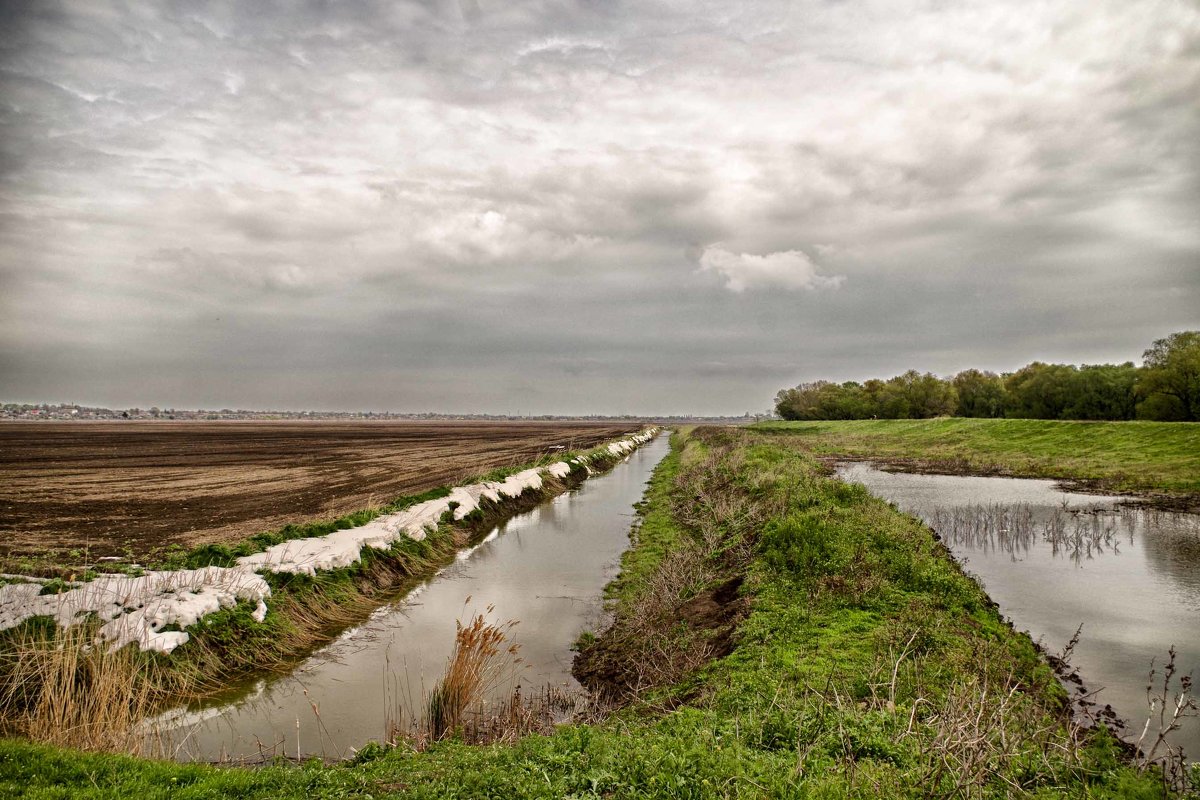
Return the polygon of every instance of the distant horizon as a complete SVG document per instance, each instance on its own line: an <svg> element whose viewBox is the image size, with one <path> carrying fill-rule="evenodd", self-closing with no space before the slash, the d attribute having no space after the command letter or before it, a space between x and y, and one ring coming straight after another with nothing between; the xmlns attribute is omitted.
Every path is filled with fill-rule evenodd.
<svg viewBox="0 0 1200 800"><path fill-rule="evenodd" d="M761 398L760 408L746 408L740 411L711 411L697 412L675 411L656 413L597 411L577 411L477 410L388 409L363 407L293 407L265 404L249 405L221 403L189 404L99 403L91 402L0 399L0 407L8 404L29 405L73 405L114 410L172 408L182 411L240 411L256 413L317 413L340 414L367 413L405 415L485 416L535 418L539 417L596 418L650 417L743 418L746 414L761 415L773 413L774 397L779 390L818 380L826 380L838 383L849 381L861 382L874 378L887 378L912 370L948 378L964 370L977 369L1002 375L1012 373L1029 364L1036 362L1077 365L1134 363L1140 367L1143 353L1154 341L1175 332L1164 330L1145 342L1134 356L1086 361L1080 359L1037 357L1025 359L1008 368L996 368L971 364L949 372L940 372L915 366L888 370L875 374L863 374L850 370L842 370L833 375L809 375L777 385ZM1187 329L1200 329L1200 318Z"/></svg>
<svg viewBox="0 0 1200 800"><path fill-rule="evenodd" d="M161 415L178 414L245 414L268 415L280 414L293 415L389 416L407 418L454 419L460 418L533 420L544 419L578 420L703 419L740 419L771 416L771 412L765 411L736 414L690 414L686 413L664 414L616 414L586 413L568 414L556 413L534 414L494 412L396 411L364 409L309 409L214 407L162 407L154 405L111 406L69 402L29 402L0 400L0 409L16 406L30 408L70 409L75 408L119 414L123 412L137 411L149 414L157 408L161 416L149 418L154 421L196 421L191 418L180 420ZM1 422L12 418L0 416ZM146 417L138 417L144 422Z"/></svg>

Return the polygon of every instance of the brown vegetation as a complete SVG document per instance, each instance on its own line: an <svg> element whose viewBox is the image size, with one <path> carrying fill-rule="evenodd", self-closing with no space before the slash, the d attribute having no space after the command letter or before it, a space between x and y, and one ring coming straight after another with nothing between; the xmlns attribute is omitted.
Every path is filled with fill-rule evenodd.
<svg viewBox="0 0 1200 800"><path fill-rule="evenodd" d="M688 535L667 553L635 594L619 605L612 625L597 639L580 648L571 671L602 706L619 706L641 697L653 689L674 685L708 662L732 652L738 626L750 609L740 593L757 531L777 506L753 496L738 480L745 466L740 460L711 455L683 470L674 483L672 513ZM719 441L727 432L703 428L693 435L704 441Z"/></svg>
<svg viewBox="0 0 1200 800"><path fill-rule="evenodd" d="M133 646L117 650L94 646L94 630L88 625L65 629L43 626L22 629L9 648L0 653L0 707L6 729L40 742L98 752L143 753L151 740L142 732L141 723L167 696L169 691L181 691L183 676L174 674L168 679L156 663L142 658Z"/></svg>
<svg viewBox="0 0 1200 800"><path fill-rule="evenodd" d="M523 693L519 678L523 662L518 654L520 647L509 635L518 622L495 623L487 620L495 608L489 605L484 614L474 614L469 625L457 620L455 645L443 675L415 712L400 704L392 708L386 738L390 744L422 750L441 740L454 736L469 744L488 744L513 741L533 733L549 734L556 724L569 718L585 704L585 698L578 692L550 686L528 694ZM505 685L512 687L500 694Z"/></svg>

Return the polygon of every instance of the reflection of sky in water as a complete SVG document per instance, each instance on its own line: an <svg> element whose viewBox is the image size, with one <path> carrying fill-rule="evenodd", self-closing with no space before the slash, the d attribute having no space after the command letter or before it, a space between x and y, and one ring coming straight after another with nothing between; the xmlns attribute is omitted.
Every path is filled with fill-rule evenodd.
<svg viewBox="0 0 1200 800"><path fill-rule="evenodd" d="M344 756L370 739L381 739L399 704L409 713L440 676L453 645L456 620L494 605L493 621L520 620L511 634L525 663L519 674L520 685L534 690L547 684L576 686L569 673L573 654L569 648L582 630L598 626L603 586L615 575L621 552L626 548L634 503L641 499L649 473L668 450L667 436L662 436L635 452L626 464L507 522L402 601L378 610L365 622L313 656L287 677L268 683L234 705L200 712L199 724L181 726L171 737L187 743L181 754L208 760L226 755L256 757L259 745L295 755L297 719L303 753Z"/></svg>
<svg viewBox="0 0 1200 800"><path fill-rule="evenodd" d="M1053 651L1061 649L1082 622L1084 634L1072 660L1091 689L1104 687L1099 697L1139 729L1146 717L1145 682L1152 657L1161 665L1171 644L1178 650L1180 671L1200 677L1200 515L1115 507L1119 498L1058 491L1053 481L889 473L861 463L842 464L837 473L845 480L861 483L878 496L930 523L970 574L976 575L1007 617ZM1190 718L1175 739L1193 756L1200 756L1200 720Z"/></svg>

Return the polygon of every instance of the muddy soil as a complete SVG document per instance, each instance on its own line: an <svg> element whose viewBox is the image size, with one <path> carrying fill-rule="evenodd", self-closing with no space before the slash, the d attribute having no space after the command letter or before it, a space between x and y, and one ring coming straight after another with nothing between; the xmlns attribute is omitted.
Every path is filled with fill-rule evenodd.
<svg viewBox="0 0 1200 800"><path fill-rule="evenodd" d="M188 548L211 542L230 542L287 524L327 519L442 485L451 485L494 468L529 462L557 446L587 448L637 429L637 425L554 422L283 422L0 423L0 572L30 567L29 556L43 563L88 561L114 555L143 562L172 544Z"/></svg>
<svg viewBox="0 0 1200 800"><path fill-rule="evenodd" d="M736 644L737 628L750 611L747 599L738 595L745 576L738 574L717 583L677 606L671 614L648 625L630 624L630 620L618 618L615 623L597 639L579 649L572 663L572 674L602 706L619 707L637 697L643 689L657 685L655 676L646 674L644 652L647 631L685 627L706 641L705 656L708 661L727 656Z"/></svg>

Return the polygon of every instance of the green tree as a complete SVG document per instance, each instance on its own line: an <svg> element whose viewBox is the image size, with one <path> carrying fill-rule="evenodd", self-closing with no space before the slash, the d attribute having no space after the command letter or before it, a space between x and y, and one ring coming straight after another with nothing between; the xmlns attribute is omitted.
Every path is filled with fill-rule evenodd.
<svg viewBox="0 0 1200 800"><path fill-rule="evenodd" d="M1143 354L1144 363L1137 389L1142 401L1138 414L1145 418L1176 421L1200 421L1200 331L1183 331L1155 341Z"/></svg>
<svg viewBox="0 0 1200 800"><path fill-rule="evenodd" d="M1062 418L1077 420L1128 420L1134 417L1136 406L1135 385L1138 379L1138 370L1131 361L1120 365L1105 364L1099 365L1082 365L1077 371L1071 384L1068 402L1062 413Z"/></svg>
<svg viewBox="0 0 1200 800"><path fill-rule="evenodd" d="M957 374L952 380L958 399L956 414L963 417L982 417L987 418L1002 417L1005 411L1006 397L1003 380L993 372L968 369Z"/></svg>
<svg viewBox="0 0 1200 800"><path fill-rule="evenodd" d="M1016 418L1049 419L1061 419L1071 399L1073 385L1077 369L1072 365L1034 362L1005 377L1005 387L1008 399L1005 416Z"/></svg>
<svg viewBox="0 0 1200 800"><path fill-rule="evenodd" d="M928 418L953 414L957 404L957 397L952 384L930 373L921 374L915 370L910 370L887 381L878 394L878 416L885 418Z"/></svg>
<svg viewBox="0 0 1200 800"><path fill-rule="evenodd" d="M781 390L776 397L776 411L784 420L806 420L821 419L819 411L821 392L823 387L833 385L826 381L818 381L809 383L803 383L793 388Z"/></svg>
<svg viewBox="0 0 1200 800"><path fill-rule="evenodd" d="M776 412L786 420L817 420L860 419L872 416L875 412L874 403L860 384L852 381L838 384L827 381L816 381L780 391L776 397Z"/></svg>

